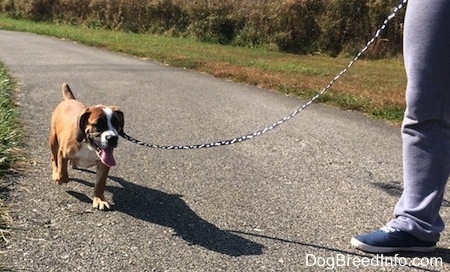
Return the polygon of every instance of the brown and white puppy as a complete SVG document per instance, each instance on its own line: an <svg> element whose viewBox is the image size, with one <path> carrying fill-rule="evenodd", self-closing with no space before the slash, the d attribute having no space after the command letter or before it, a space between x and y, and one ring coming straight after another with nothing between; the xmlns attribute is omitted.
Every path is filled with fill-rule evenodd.
<svg viewBox="0 0 450 272"><path fill-rule="evenodd" d="M104 193L106 180L110 167L117 165L113 155L114 148L117 147L119 135L123 133L124 119L123 112L114 106L109 106L99 105L87 107L80 102L76 100L68 85L65 82L62 86L62 91L64 99L55 109L52 116L49 142L52 155L53 180L60 184L68 182L68 173L67 169L69 160L74 168L79 166L86 167L97 166L96 175L96 180L94 188L93 207L101 210L110 209L110 204L104 199Z"/></svg>

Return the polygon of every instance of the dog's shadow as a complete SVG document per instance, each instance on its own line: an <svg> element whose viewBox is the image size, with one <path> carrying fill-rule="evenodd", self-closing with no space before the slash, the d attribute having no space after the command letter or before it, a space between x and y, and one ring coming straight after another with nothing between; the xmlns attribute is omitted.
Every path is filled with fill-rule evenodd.
<svg viewBox="0 0 450 272"><path fill-rule="evenodd" d="M180 195L170 194L135 184L114 176L109 176L110 179L120 184L123 187L108 186L107 190L113 194L114 210L125 213L135 218L155 224L171 228L175 234L183 239L191 245L197 245L213 251L231 256L261 255L264 246L235 234L220 229L216 226L197 215L185 202ZM69 194L84 202L91 203L90 198L83 194L73 191L68 191ZM77 182L93 188L93 184L79 179L70 179ZM93 173L91 170L78 169L82 171Z"/></svg>

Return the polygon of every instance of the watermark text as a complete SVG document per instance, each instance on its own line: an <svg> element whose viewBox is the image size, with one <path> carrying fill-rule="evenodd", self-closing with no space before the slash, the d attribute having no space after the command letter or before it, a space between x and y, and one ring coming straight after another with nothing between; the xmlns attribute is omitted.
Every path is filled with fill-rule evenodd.
<svg viewBox="0 0 450 272"><path fill-rule="evenodd" d="M325 257L314 254L306 254L305 259L305 267L319 267L328 270L332 270L344 267L354 267L358 268L371 267L408 267L431 268L438 268L443 266L443 261L441 257L417 257L411 258L403 257L398 254L392 255L388 255L378 254L372 257L349 255L339 253Z"/></svg>

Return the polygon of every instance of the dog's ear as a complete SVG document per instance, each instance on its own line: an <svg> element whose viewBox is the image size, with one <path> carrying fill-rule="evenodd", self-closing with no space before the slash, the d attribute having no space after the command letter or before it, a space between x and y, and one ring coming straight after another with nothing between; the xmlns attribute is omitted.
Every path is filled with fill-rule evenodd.
<svg viewBox="0 0 450 272"><path fill-rule="evenodd" d="M118 132L120 136L123 136L124 130L124 114L119 108L115 107L111 107L114 113L117 117L119 125L119 130Z"/></svg>
<svg viewBox="0 0 450 272"><path fill-rule="evenodd" d="M80 117L78 121L77 135L76 140L79 142L81 142L86 138L85 131L88 121L89 118L91 113L90 109L86 109L86 110Z"/></svg>

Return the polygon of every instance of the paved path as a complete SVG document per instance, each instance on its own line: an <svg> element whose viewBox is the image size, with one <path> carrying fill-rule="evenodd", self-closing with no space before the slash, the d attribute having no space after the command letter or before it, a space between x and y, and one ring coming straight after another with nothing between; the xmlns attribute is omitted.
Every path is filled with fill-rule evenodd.
<svg viewBox="0 0 450 272"><path fill-rule="evenodd" d="M286 115L302 104L300 100L269 91L213 78L209 76L80 45L72 42L30 34L0 31L0 60L6 64L19 84L18 98L26 132L25 142L29 162L11 197L11 207L15 229L1 259L7 266L23 271L321 271L330 266L345 258L350 265L345 271L359 271L351 262L374 257L354 250L348 244L353 235L380 227L389 220L401 189L401 145L398 128L374 121L359 114L315 104L294 119L264 136L232 146L190 151L164 151L137 146L122 139L116 152L117 166L110 173L106 197L115 204L113 212L93 211L90 204L94 175L92 170L70 171L71 182L59 187L52 182L47 141L51 111L61 99L60 87L63 81L69 83L77 98L86 104L116 104L125 112L126 130L131 136L161 144L185 144L215 141L242 135L265 126ZM438 251L427 257L442 257L445 269L450 269L448 232L444 232ZM450 208L447 200L442 212L445 221L450 222ZM377 272L382 268L395 271L388 266L372 268Z"/></svg>

